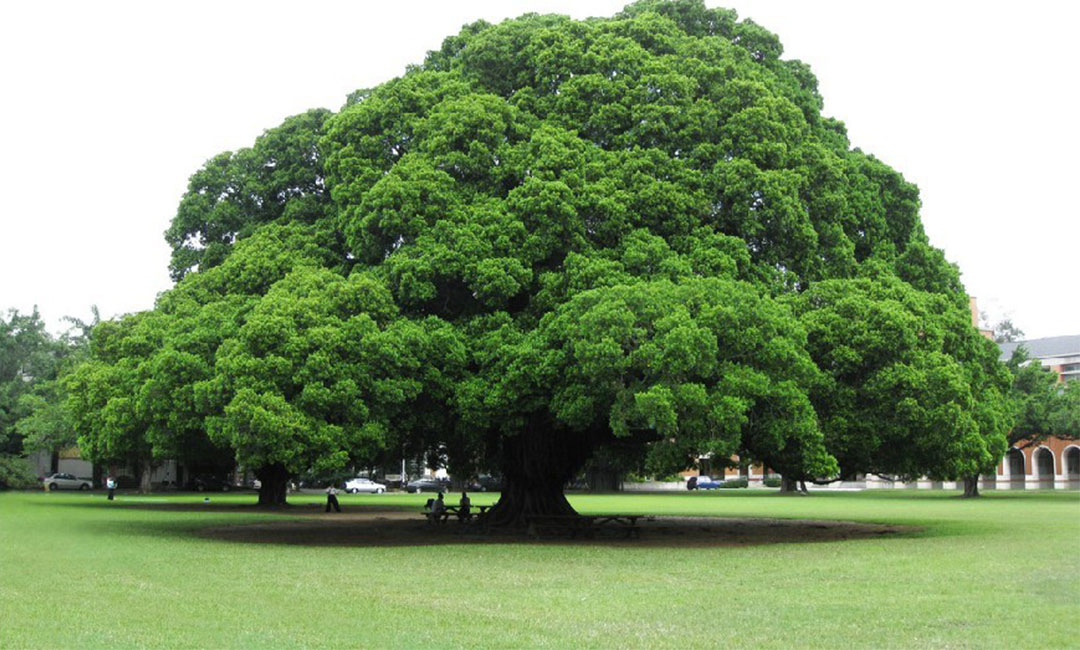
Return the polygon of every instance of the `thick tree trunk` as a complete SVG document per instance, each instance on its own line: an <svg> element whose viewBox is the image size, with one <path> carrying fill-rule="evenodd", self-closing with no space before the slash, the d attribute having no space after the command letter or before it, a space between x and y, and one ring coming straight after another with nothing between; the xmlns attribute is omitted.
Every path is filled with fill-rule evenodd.
<svg viewBox="0 0 1080 650"><path fill-rule="evenodd" d="M564 495L564 486L572 479L588 459L591 449L587 434L559 431L537 425L516 436L503 439L501 453L504 484L500 499L493 509L486 514L485 521L489 526L504 527L525 526L529 515L555 515L572 516L577 514Z"/></svg>
<svg viewBox="0 0 1080 650"><path fill-rule="evenodd" d="M149 494L151 491L151 480L153 469L153 465L151 461L144 461L139 464L140 482L139 492L142 494Z"/></svg>
<svg viewBox="0 0 1080 650"><path fill-rule="evenodd" d="M780 491L782 494L795 495L806 495L805 484L800 491L800 489L798 480L784 476L781 481L781 487Z"/></svg>
<svg viewBox="0 0 1080 650"><path fill-rule="evenodd" d="M978 476L974 477L966 477L963 479L964 483L964 491L963 498L975 498L980 496L978 485Z"/></svg>
<svg viewBox="0 0 1080 650"><path fill-rule="evenodd" d="M290 475L284 466L275 464L258 469L254 472L260 483L258 506L277 507L286 505L287 488Z"/></svg>

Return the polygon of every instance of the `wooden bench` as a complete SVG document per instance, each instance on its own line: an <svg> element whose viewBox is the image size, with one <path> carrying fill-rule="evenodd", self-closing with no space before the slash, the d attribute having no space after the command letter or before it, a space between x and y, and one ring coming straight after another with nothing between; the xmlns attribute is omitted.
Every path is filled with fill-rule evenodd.
<svg viewBox="0 0 1080 650"><path fill-rule="evenodd" d="M472 521L477 514L482 515L493 506L485 505L472 505L468 513L461 513L460 506L454 505L446 505L442 513L438 514L428 511L422 513L430 524L445 524L451 516L456 516L461 523Z"/></svg>
<svg viewBox="0 0 1080 650"><path fill-rule="evenodd" d="M484 505L471 505L468 512L462 512L460 506L454 505L447 505L446 508L447 512L458 517L459 521L463 522L472 521L474 517L485 514L487 510L494 506Z"/></svg>
<svg viewBox="0 0 1080 650"><path fill-rule="evenodd" d="M438 524L445 524L450 514L446 509L440 513L428 511L422 512L423 516L427 519L428 523L433 525Z"/></svg>
<svg viewBox="0 0 1080 650"><path fill-rule="evenodd" d="M640 529L637 524L640 515L606 515L594 517L594 525L604 527L622 532L627 538L631 537L640 538Z"/></svg>
<svg viewBox="0 0 1080 650"><path fill-rule="evenodd" d="M563 515L526 515L527 533L533 537L552 536L568 536L573 539L579 536L593 538L598 533L614 532L628 538L632 537L640 538L640 529L637 524L640 515L613 515L591 516Z"/></svg>

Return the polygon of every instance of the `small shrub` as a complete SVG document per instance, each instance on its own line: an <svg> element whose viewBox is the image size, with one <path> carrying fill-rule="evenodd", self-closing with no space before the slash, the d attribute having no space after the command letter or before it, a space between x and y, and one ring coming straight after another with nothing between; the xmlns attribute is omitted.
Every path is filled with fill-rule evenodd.
<svg viewBox="0 0 1080 650"><path fill-rule="evenodd" d="M683 477L677 474L672 474L660 476L648 475L633 473L629 473L624 476L624 481L632 483L655 482L678 482L683 480Z"/></svg>
<svg viewBox="0 0 1080 650"><path fill-rule="evenodd" d="M39 483L26 459L20 457L8 455L0 455L0 489L10 488L15 489L26 489L40 487Z"/></svg>
<svg viewBox="0 0 1080 650"><path fill-rule="evenodd" d="M763 486L772 488L776 488L781 487L782 483L782 477L767 477L762 482Z"/></svg>
<svg viewBox="0 0 1080 650"><path fill-rule="evenodd" d="M748 479L745 477L739 477L737 478L731 479L723 481L720 486L722 488L744 488L748 487Z"/></svg>

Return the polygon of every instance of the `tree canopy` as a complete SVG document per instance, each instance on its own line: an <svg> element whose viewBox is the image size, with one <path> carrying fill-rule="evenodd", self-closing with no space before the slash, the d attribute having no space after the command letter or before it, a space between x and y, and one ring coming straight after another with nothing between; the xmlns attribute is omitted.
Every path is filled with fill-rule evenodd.
<svg viewBox="0 0 1080 650"><path fill-rule="evenodd" d="M53 336L47 330L36 308L29 315L10 309L6 317L0 316L0 486L19 483L30 471L18 457L23 453L43 452L54 454L54 463L58 452L74 445L76 437L60 376L86 358L90 329L96 322L89 324L67 317L73 327L59 336Z"/></svg>
<svg viewBox="0 0 1080 650"><path fill-rule="evenodd" d="M1013 425L1008 435L1009 445L1026 445L1036 444L1051 436L1073 439L1080 438L1080 382L1072 381L1061 385L1057 374L1030 357L1025 347L1021 345L1016 348L1006 364L1011 374L1010 403L1014 413Z"/></svg>
<svg viewBox="0 0 1080 650"><path fill-rule="evenodd" d="M466 26L399 78L353 93L339 112L312 110L265 132L250 149L219 154L193 175L168 233L176 287L162 295L154 311L99 326L92 360L71 380L81 439L94 455L137 453L157 457L222 449L264 477L262 503L282 503L284 480L310 467L331 468L393 456L445 453L454 472L494 466L503 472L508 487L492 517L511 524L530 512L569 512L561 487L590 456L609 446L630 446L657 471L685 468L702 455L762 462L793 476L822 477L861 471L967 476L1003 450L999 378L989 347L973 339L958 271L928 241L920 223L918 190L886 164L850 145L842 122L823 116L816 80L806 63L783 59L779 39L759 25L696 0L642 0L611 18L577 21L547 14Z"/></svg>

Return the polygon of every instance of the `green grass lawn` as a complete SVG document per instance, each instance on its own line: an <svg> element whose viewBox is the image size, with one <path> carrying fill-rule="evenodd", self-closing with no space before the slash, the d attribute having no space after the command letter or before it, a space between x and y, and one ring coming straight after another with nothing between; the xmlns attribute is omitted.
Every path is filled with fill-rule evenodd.
<svg viewBox="0 0 1080 650"><path fill-rule="evenodd" d="M816 518L917 525L922 532L854 541L738 547L691 548L577 543L476 544L453 540L438 546L332 547L223 542L193 534L207 526L283 520L292 516L222 507L254 502L254 495L214 495L209 505L192 508L202 497L123 495L112 505L100 494L0 493L0 648L257 647L451 648L456 647L669 647L673 648L820 647L990 647L1031 648L1080 646L1080 492L991 493L979 500L960 500L954 492L912 491L817 493L807 499L741 490L706 494L632 495L574 495L571 502L582 512ZM428 495L343 496L345 509L390 504L417 511ZM319 502L314 496L290 499L300 505ZM491 495L477 495L476 503L492 502Z"/></svg>

